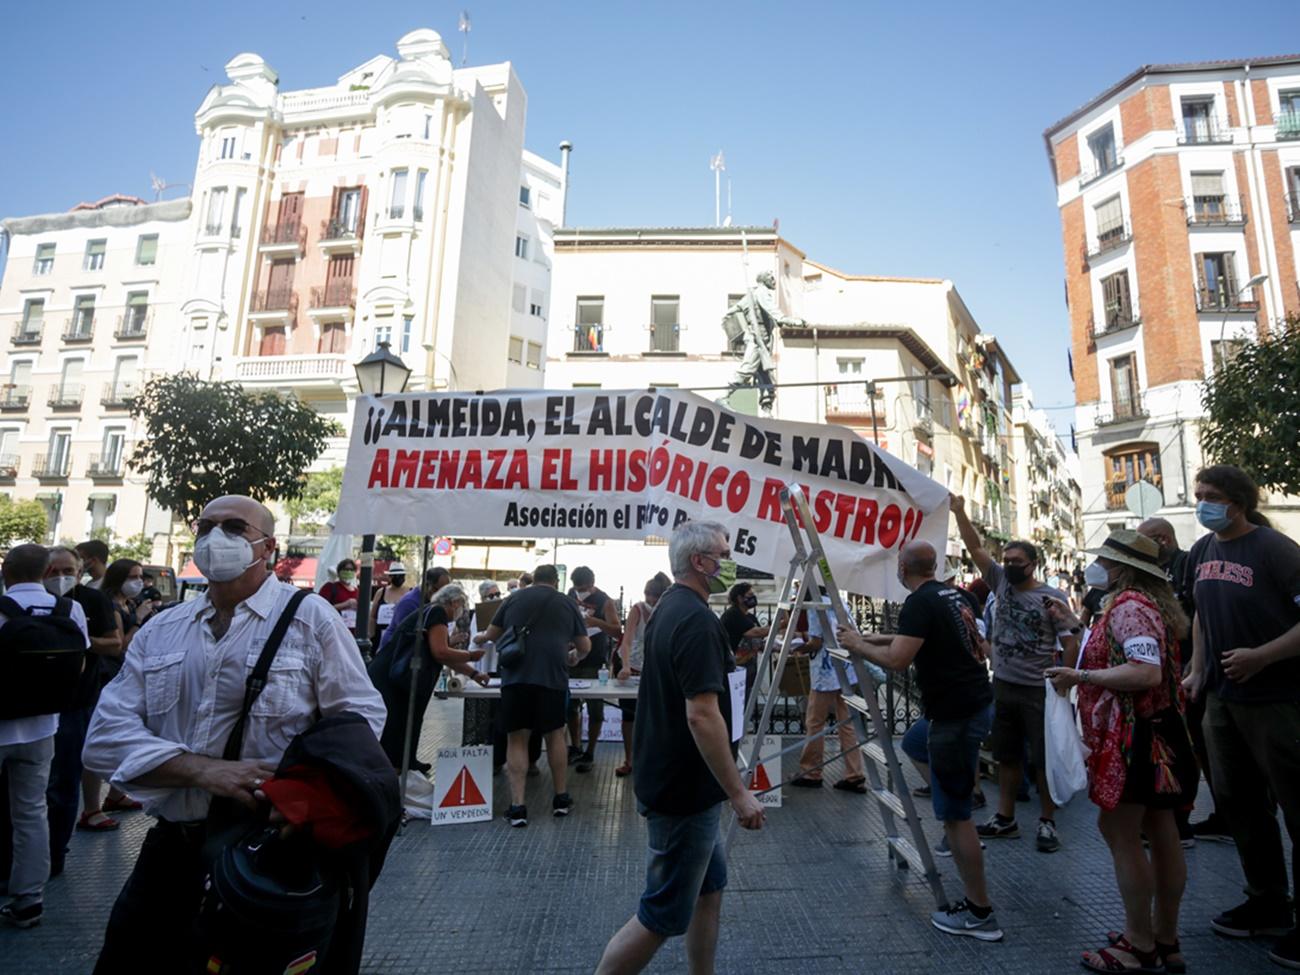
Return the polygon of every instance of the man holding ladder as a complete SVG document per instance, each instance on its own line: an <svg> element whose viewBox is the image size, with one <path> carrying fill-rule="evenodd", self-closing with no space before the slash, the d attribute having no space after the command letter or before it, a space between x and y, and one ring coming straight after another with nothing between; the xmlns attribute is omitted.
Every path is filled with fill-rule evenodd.
<svg viewBox="0 0 1300 975"><path fill-rule="evenodd" d="M945 933L996 942L1003 937L988 897L980 840L971 819L981 740L988 734L992 717L992 693L987 672L978 655L977 631L973 615L957 589L936 581L937 555L931 543L916 541L904 547L899 557L898 578L911 593L902 606L897 635L861 634L843 625L836 630L840 646L884 667L900 671L914 663L925 716L930 719L929 747L932 802L936 816L942 821L966 897L932 914L932 925Z"/></svg>

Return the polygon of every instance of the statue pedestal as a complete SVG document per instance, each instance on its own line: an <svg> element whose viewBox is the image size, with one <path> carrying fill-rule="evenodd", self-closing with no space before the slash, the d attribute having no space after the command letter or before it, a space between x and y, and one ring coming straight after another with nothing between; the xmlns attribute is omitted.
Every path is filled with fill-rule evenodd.
<svg viewBox="0 0 1300 975"><path fill-rule="evenodd" d="M764 416L759 406L759 392L757 387L745 387L734 391L721 401L728 409L734 412L758 416Z"/></svg>

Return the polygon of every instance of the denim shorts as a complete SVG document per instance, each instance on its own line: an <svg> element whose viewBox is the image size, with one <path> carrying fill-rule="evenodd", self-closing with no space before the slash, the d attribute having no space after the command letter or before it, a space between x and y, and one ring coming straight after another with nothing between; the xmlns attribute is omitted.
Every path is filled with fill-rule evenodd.
<svg viewBox="0 0 1300 975"><path fill-rule="evenodd" d="M980 748L991 727L993 709L991 705L966 718L931 720L928 742L933 808L937 819L946 822L970 820L972 815L972 797L976 785Z"/></svg>
<svg viewBox="0 0 1300 975"><path fill-rule="evenodd" d="M674 816L657 813L637 804L647 821L648 843L646 886L637 911L638 920L647 929L663 937L681 936L687 932L698 897L724 889L727 882L725 852L719 829L721 804L689 816Z"/></svg>
<svg viewBox="0 0 1300 975"><path fill-rule="evenodd" d="M928 743L930 728L930 720L924 717L920 717L909 727L901 739L900 746L903 753L917 763L929 764Z"/></svg>

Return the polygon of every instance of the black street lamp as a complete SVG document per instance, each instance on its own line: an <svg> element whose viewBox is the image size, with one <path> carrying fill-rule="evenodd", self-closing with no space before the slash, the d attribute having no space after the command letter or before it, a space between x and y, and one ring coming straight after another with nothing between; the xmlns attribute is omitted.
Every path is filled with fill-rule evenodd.
<svg viewBox="0 0 1300 975"><path fill-rule="evenodd" d="M364 395L384 396L404 392L412 371L401 358L390 351L389 342L381 342L375 350L354 365L359 390ZM376 538L374 534L364 534L362 541L360 576L358 583L358 602L354 635L363 658L368 658L371 647L369 630L374 554Z"/></svg>

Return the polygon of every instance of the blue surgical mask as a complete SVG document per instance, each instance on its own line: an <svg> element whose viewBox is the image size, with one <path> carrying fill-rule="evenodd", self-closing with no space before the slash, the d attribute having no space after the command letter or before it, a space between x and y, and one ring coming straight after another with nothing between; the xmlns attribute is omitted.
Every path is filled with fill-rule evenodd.
<svg viewBox="0 0 1300 975"><path fill-rule="evenodd" d="M1228 515L1229 504L1205 501L1198 501L1196 509L1196 516L1199 523L1210 531L1219 532L1231 525L1233 519Z"/></svg>

